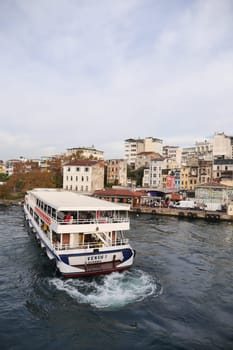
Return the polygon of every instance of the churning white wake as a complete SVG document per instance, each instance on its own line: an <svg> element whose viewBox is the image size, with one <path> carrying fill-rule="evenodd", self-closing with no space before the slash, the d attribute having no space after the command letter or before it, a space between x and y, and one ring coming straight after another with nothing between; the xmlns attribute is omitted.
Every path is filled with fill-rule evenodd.
<svg viewBox="0 0 233 350"><path fill-rule="evenodd" d="M127 271L122 273L113 273L100 277L102 278L84 279L70 279L66 280L55 278L49 281L57 289L66 293L79 303L88 304L97 308L118 308L134 302L138 302L150 296L160 294L161 288L159 283L149 275L140 270L132 272Z"/></svg>

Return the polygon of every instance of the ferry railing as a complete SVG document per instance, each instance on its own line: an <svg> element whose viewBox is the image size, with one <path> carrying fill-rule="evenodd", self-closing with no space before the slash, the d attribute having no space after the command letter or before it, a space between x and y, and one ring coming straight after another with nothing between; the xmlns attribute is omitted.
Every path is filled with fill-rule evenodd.
<svg viewBox="0 0 233 350"><path fill-rule="evenodd" d="M85 218L80 218L76 219L72 218L68 221L58 219L57 222L59 224L100 224L111 223L127 223L129 222L129 218L116 217L112 218L108 217L102 217L100 218L89 218L91 219Z"/></svg>
<svg viewBox="0 0 233 350"><path fill-rule="evenodd" d="M74 244L62 244L59 242L54 242L53 245L54 249L59 250L67 250L82 249L86 249L97 248L106 247L102 242L98 242L94 241L93 242L89 242ZM129 240L127 239L119 239L107 245L107 247L116 246L120 246L128 244Z"/></svg>

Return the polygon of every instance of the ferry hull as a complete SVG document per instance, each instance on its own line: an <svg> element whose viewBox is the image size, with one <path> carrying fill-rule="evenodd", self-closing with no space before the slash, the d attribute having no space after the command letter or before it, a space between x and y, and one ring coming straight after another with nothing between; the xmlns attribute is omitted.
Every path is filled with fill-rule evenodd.
<svg viewBox="0 0 233 350"><path fill-rule="evenodd" d="M57 268L63 277L67 278L84 277L96 275L109 274L113 272L122 272L128 269L132 266L135 254L135 252L127 247L127 250L131 250L132 253L130 258L122 262L120 261L112 261L101 263L84 265L74 266L66 264L60 260L58 261L57 262Z"/></svg>
<svg viewBox="0 0 233 350"><path fill-rule="evenodd" d="M24 211L25 217L29 231L35 236L40 246L45 252L49 259L55 262L58 273L65 278L73 278L90 276L104 274L109 274L113 272L121 272L128 269L132 266L135 256L135 252L130 245L124 235L124 231L129 229L128 206L120 206L116 204L79 195L67 191L51 189L34 189L25 196Z"/></svg>
<svg viewBox="0 0 233 350"><path fill-rule="evenodd" d="M82 272L63 272L59 271L64 278L73 278L88 277L98 275L104 275L109 274L115 272L119 272L119 273L129 269L131 265L126 267L117 267L111 266L113 267L100 266L103 264L98 264L95 269L91 270L87 270Z"/></svg>

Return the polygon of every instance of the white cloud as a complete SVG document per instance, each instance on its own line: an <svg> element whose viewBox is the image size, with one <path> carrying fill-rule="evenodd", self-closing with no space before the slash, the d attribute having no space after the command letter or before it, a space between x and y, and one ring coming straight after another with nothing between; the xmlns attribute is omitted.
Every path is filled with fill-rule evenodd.
<svg viewBox="0 0 233 350"><path fill-rule="evenodd" d="M1 51L0 64L2 68L0 88L1 107L0 111L1 129L4 136L0 151L0 159L16 156L21 146L25 155L63 151L67 148L94 144L97 149L104 147L103 151L109 158L122 157L124 140L131 137L142 137L151 136L183 143L185 139L194 145L196 139L210 135L219 130L224 130L228 134L233 134L231 118L233 113L232 95L233 87L233 25L232 21L233 9L232 1L228 0L219 1L215 0L182 2L168 2L164 1L148 2L138 0L110 2L106 0L78 2L71 0L49 0L37 2L26 0L16 0L12 3L0 3L0 17L1 21L0 42Z"/></svg>

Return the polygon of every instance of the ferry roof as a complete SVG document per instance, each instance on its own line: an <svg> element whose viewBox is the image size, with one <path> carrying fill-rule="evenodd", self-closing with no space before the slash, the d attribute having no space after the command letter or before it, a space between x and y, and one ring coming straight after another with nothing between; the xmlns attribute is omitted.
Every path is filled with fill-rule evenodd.
<svg viewBox="0 0 233 350"><path fill-rule="evenodd" d="M66 210L70 211L81 210L99 210L103 211L112 210L122 210L126 211L129 210L130 206L126 204L113 203L108 201L91 197L87 195L83 195L73 192L60 189L42 189L37 188L28 192L33 194L37 198L59 211Z"/></svg>

